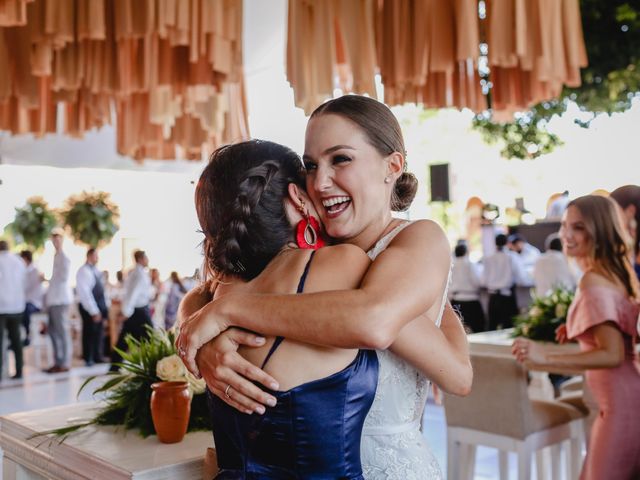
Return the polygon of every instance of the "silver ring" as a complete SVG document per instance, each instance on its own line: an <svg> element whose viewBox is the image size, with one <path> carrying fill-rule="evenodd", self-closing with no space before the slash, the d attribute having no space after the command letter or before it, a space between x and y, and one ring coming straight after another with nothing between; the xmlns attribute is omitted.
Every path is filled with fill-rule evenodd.
<svg viewBox="0 0 640 480"><path fill-rule="evenodd" d="M520 352L524 354L526 351L526 350L523 346L521 349L520 347Z"/></svg>
<svg viewBox="0 0 640 480"><path fill-rule="evenodd" d="M183 357L186 356L186 352L184 348L180 347L179 349L178 347L178 352L179 356Z"/></svg>
<svg viewBox="0 0 640 480"><path fill-rule="evenodd" d="M224 391L225 396L230 399L231 397L230 392L229 394L230 387L231 389L231 384L228 384Z"/></svg>

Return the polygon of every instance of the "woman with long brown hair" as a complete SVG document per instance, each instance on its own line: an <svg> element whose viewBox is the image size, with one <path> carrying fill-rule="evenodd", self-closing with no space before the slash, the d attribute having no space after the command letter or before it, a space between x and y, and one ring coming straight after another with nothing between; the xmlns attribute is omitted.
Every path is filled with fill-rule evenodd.
<svg viewBox="0 0 640 480"><path fill-rule="evenodd" d="M563 217L560 232L566 254L574 258L584 273L568 314L566 326L560 327L556 333L559 342L576 339L580 345L580 354L552 354L547 352L542 344L519 337L513 344L512 352L520 362L540 365L549 364L576 369L585 369L587 382L598 402L599 415L593 426L588 450L581 476L582 480L613 478L622 480L640 478L640 422L636 411L640 394L640 366L635 348L636 344L640 294L638 283L630 261L628 239L615 204L611 199L591 194L572 200Z"/></svg>

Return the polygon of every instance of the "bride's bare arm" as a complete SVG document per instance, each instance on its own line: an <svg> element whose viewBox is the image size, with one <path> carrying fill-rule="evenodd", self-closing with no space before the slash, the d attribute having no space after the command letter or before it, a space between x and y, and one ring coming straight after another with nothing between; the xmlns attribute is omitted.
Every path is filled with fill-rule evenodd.
<svg viewBox="0 0 640 480"><path fill-rule="evenodd" d="M384 349L389 347L406 324L424 312L441 299L442 282L428 280L447 278L450 260L449 245L440 227L429 221L419 221L405 228L377 258L366 273L359 289L347 291L334 291L301 295L229 294L207 305L184 322L178 343L187 352L184 356L190 370L197 372L194 360L195 354L202 345L231 326L238 326L269 335L281 335L304 342L348 348L358 347Z"/></svg>
<svg viewBox="0 0 640 480"><path fill-rule="evenodd" d="M447 393L464 396L470 392L473 374L469 356L469 349L466 334L459 319L447 301L440 329L425 314L415 319L403 328L390 348L394 353L415 367Z"/></svg>

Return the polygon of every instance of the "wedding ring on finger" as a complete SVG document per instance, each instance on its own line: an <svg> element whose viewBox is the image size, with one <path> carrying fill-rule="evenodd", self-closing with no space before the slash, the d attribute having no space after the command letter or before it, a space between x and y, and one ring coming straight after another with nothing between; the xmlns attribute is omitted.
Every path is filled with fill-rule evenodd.
<svg viewBox="0 0 640 480"><path fill-rule="evenodd" d="M229 392L231 388L231 384L228 384L224 391L225 396L230 399L231 399L231 396Z"/></svg>

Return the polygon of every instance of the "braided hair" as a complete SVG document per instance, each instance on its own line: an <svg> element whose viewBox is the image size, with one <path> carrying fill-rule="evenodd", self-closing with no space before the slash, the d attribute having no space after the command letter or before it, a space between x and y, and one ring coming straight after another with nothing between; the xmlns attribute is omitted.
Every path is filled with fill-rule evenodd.
<svg viewBox="0 0 640 480"><path fill-rule="evenodd" d="M260 140L252 140L218 148L211 156L209 163L200 176L195 195L196 209L200 225L205 237L203 244L205 260L205 278L229 274L236 275L246 280L256 277L282 248L294 238L293 229L286 215L284 200L288 194L288 184L293 183L304 189L304 181L302 163L298 155L287 147L271 142Z"/></svg>

